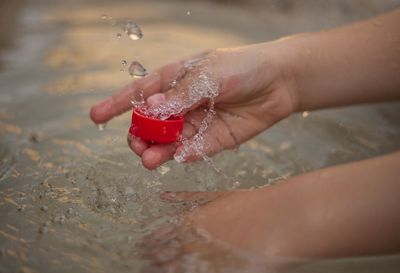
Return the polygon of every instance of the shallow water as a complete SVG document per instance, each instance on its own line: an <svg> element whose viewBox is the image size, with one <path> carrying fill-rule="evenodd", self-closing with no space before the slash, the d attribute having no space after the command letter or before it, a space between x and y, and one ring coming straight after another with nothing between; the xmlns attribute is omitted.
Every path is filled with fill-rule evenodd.
<svg viewBox="0 0 400 273"><path fill-rule="evenodd" d="M231 46L263 41L291 33L338 25L368 16L391 7L397 1L370 1L361 8L355 4L336 5L332 4L286 8L270 6L255 10L234 6L209 3L164 2L88 1L42 1L30 2L22 9L14 30L15 46L1 52L3 69L0 73L0 200L0 272L137 272L149 262L142 254L141 242L148 233L191 204L168 205L159 201L158 194L164 190L213 190L231 188L237 180L243 188L274 183L280 179L310 170L391 152L400 148L400 104L388 104L347 108L293 116L235 150L218 155L214 161L216 169L204 162L189 165L170 162L155 172L146 171L126 146L126 135L130 120L130 114L122 116L107 124L106 129L100 132L88 119L88 109L97 101L131 80L121 60L137 60L150 71L161 65L208 48ZM292 272L336 272L340 270L355 272L398 272L400 258L396 256L383 257L321 261L305 265ZM143 39L134 41L123 35L119 38L117 33L123 33L120 23L132 18L139 23L144 35ZM196 263L189 260L184 265L193 267ZM111 16L113 21L102 19L102 15ZM315 12L322 8L324 12Z"/></svg>

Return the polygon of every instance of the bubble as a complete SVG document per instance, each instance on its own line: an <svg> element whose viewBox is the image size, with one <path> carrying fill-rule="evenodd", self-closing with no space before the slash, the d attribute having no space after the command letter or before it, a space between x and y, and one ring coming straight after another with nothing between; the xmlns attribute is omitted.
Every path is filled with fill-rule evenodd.
<svg viewBox="0 0 400 273"><path fill-rule="evenodd" d="M122 34L121 33L118 33L117 32L116 37L120 39L122 36Z"/></svg>
<svg viewBox="0 0 400 273"><path fill-rule="evenodd" d="M127 34L130 39L134 40L138 40L142 38L143 36L143 34L140 28L135 22L131 21L127 21L125 24L124 28L124 32Z"/></svg>
<svg viewBox="0 0 400 273"><path fill-rule="evenodd" d="M131 76L135 78L141 78L146 76L147 74L147 72L145 68L139 62L135 61L133 61L130 65L128 69L128 71Z"/></svg>
<svg viewBox="0 0 400 273"><path fill-rule="evenodd" d="M99 131L104 131L106 127L107 124L105 123L99 123L101 124L97 124L97 127Z"/></svg>

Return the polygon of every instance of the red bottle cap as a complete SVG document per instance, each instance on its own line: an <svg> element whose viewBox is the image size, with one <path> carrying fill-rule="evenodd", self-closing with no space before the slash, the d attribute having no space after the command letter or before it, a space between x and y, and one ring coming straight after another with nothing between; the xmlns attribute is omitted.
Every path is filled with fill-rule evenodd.
<svg viewBox="0 0 400 273"><path fill-rule="evenodd" d="M153 117L146 116L140 109L141 108L137 107L133 109L132 118L132 124L129 131L131 134L142 139L143 140L148 142L152 142L162 144L172 143L179 140L183 129L184 119L182 115L176 116L172 116L165 120L158 119Z"/></svg>

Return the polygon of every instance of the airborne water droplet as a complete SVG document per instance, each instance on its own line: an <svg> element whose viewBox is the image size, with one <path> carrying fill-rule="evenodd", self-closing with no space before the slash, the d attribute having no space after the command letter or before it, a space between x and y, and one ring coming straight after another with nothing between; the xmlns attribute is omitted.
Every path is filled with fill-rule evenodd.
<svg viewBox="0 0 400 273"><path fill-rule="evenodd" d="M305 111L301 113L301 115L304 119L305 118L309 116L309 112L307 111Z"/></svg>
<svg viewBox="0 0 400 273"><path fill-rule="evenodd" d="M106 123L100 123L102 124L97 124L97 127L99 131L103 131L106 127Z"/></svg>
<svg viewBox="0 0 400 273"><path fill-rule="evenodd" d="M188 15L191 15L191 11L187 11L186 14L186 15L190 16Z"/></svg>
<svg viewBox="0 0 400 273"><path fill-rule="evenodd" d="M127 21L124 27L124 32L128 35L130 39L134 40L138 40L142 38L143 36L143 34L140 28L135 22L131 21Z"/></svg>
<svg viewBox="0 0 400 273"><path fill-rule="evenodd" d="M123 60L121 61L122 65L127 65L127 61L125 60Z"/></svg>
<svg viewBox="0 0 400 273"><path fill-rule="evenodd" d="M147 75L147 71L146 70L139 62L135 61L133 61L130 65L128 70L130 75L136 78L141 78Z"/></svg>
<svg viewBox="0 0 400 273"><path fill-rule="evenodd" d="M121 38L122 36L122 34L120 33L118 33L116 34L117 38Z"/></svg>

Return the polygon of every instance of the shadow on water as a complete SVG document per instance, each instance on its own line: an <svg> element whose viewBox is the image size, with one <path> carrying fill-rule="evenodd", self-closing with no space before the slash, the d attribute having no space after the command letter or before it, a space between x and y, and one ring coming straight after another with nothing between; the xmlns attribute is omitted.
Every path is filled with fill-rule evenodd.
<svg viewBox="0 0 400 273"><path fill-rule="evenodd" d="M287 6L254 10L226 3L218 5L211 2L173 2L81 1L32 1L25 4L17 17L12 5L23 6L10 1L1 1L1 30L6 30L1 40L3 68L0 75L0 204L0 272L139 272L141 267L151 272L160 272L160 267L146 255L161 245L185 248L187 242L199 242L196 246L209 254L200 258L194 254L178 256L173 247L166 253L151 253L161 261L172 259L179 260L181 272L211 272L210 262L214 256L222 259L212 264L217 272L257 272L273 271L269 266L229 251L220 245L203 244L196 233L184 238L180 234L168 233L170 241L154 239L143 246L144 238L165 224L176 224L180 220L174 216L197 206L190 202L169 205L161 201L158 195L163 191L194 190L222 190L232 188L237 180L243 188L272 184L287 177L311 170L390 152L400 148L399 104L366 106L312 113L306 117L295 115L233 151L215 157L215 166L228 176L223 176L205 162L183 165L171 162L153 172L146 171L126 146L126 134L130 120L129 114L117 118L100 133L88 118L88 109L97 101L132 79L122 69L121 60L139 59L150 71L158 66L208 48L238 45L267 40L287 34L341 24L368 16L391 7L396 1L372 1L357 14L357 8L345 3L345 13L330 1L323 13L299 5ZM301 268L299 272L335 272L339 268L356 268L353 272L391 272L398 267L398 257L384 257L312 263ZM139 44L132 44L129 39L116 37L122 28L100 18L103 13L114 17L118 22L130 17L140 22L145 36ZM10 29L15 30L14 44ZM194 271L199 267L206 271Z"/></svg>

